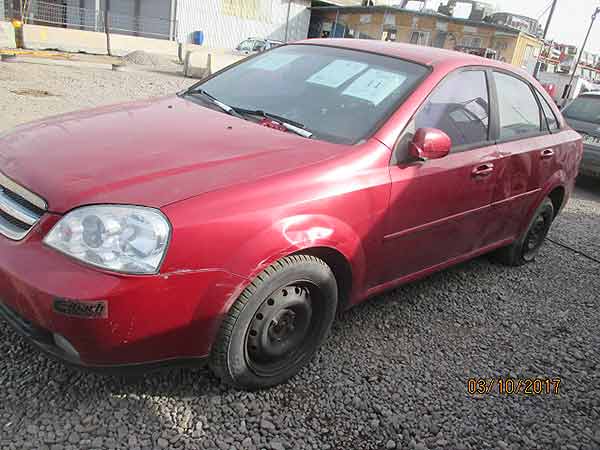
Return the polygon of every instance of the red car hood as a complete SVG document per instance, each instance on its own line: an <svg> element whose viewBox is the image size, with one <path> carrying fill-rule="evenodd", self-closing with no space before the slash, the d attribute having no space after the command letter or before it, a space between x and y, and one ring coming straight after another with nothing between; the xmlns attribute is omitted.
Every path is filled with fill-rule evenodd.
<svg viewBox="0 0 600 450"><path fill-rule="evenodd" d="M314 141L242 120L177 97L168 97L69 114L24 125L0 139L0 171L44 198L53 212L64 212L80 205L96 203L114 203L135 204L158 207L207 192L305 166L331 157L345 148L339 145Z"/></svg>

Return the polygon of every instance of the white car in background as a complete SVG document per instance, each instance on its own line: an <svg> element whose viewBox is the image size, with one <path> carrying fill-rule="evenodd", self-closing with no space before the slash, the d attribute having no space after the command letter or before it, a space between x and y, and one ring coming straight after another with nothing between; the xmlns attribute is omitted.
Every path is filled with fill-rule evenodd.
<svg viewBox="0 0 600 450"><path fill-rule="evenodd" d="M263 52L279 46L285 43L281 41L267 39L257 38L248 38L239 44L235 49L236 52L246 55Z"/></svg>

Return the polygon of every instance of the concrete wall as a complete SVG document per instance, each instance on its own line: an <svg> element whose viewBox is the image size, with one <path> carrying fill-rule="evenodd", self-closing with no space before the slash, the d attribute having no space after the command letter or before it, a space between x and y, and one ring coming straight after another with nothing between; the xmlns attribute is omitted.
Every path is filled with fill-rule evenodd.
<svg viewBox="0 0 600 450"><path fill-rule="evenodd" d="M250 37L259 37L280 40L284 40L288 5L288 0L178 0L177 12L178 28L178 39L183 42L191 42L192 32L197 31L203 31L205 38L204 45L216 47L233 49L242 41ZM310 0L291 0L288 40L293 41L307 38L310 19Z"/></svg>
<svg viewBox="0 0 600 450"><path fill-rule="evenodd" d="M106 54L106 37L104 33L80 30L32 25L25 25L24 30L24 36L25 44L28 49L39 50L49 49L72 52L83 52L95 54ZM176 59L178 52L178 43L173 41L138 37L116 34L111 34L111 44L113 55L121 56L134 51L139 50L171 56ZM185 53L193 52L192 70L196 70L204 76L204 70L213 73L244 58L244 56L234 55L230 50L226 49L185 44ZM0 48L2 45L2 34L0 34ZM12 32L12 26L7 23L8 27ZM15 46L13 36L12 47ZM210 66L207 66L207 61L210 61Z"/></svg>
<svg viewBox="0 0 600 450"><path fill-rule="evenodd" d="M16 48L14 29L11 23L2 21L0 21L0 48Z"/></svg>

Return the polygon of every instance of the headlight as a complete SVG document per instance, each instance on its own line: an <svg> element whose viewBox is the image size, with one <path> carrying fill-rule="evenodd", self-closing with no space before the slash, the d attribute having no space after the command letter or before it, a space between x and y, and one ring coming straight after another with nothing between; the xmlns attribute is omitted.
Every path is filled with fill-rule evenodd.
<svg viewBox="0 0 600 450"><path fill-rule="evenodd" d="M82 207L70 212L56 224L44 240L47 245L80 261L109 270L134 274L152 274L157 273L166 251L170 236L170 224L162 213L155 209L133 206L102 205Z"/></svg>

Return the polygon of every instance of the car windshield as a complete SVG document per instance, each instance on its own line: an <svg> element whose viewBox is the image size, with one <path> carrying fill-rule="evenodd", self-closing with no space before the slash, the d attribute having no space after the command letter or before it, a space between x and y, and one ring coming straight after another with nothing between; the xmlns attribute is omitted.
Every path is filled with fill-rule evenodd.
<svg viewBox="0 0 600 450"><path fill-rule="evenodd" d="M250 59L192 87L189 92L201 90L223 103L239 110L262 111L304 126L315 138L337 143L354 144L368 138L429 71L426 67L396 58L351 50L321 46L300 44L283 46Z"/></svg>
<svg viewBox="0 0 600 450"><path fill-rule="evenodd" d="M575 120L597 124L600 124L600 96L583 96L576 99L565 108L563 115L567 118Z"/></svg>

